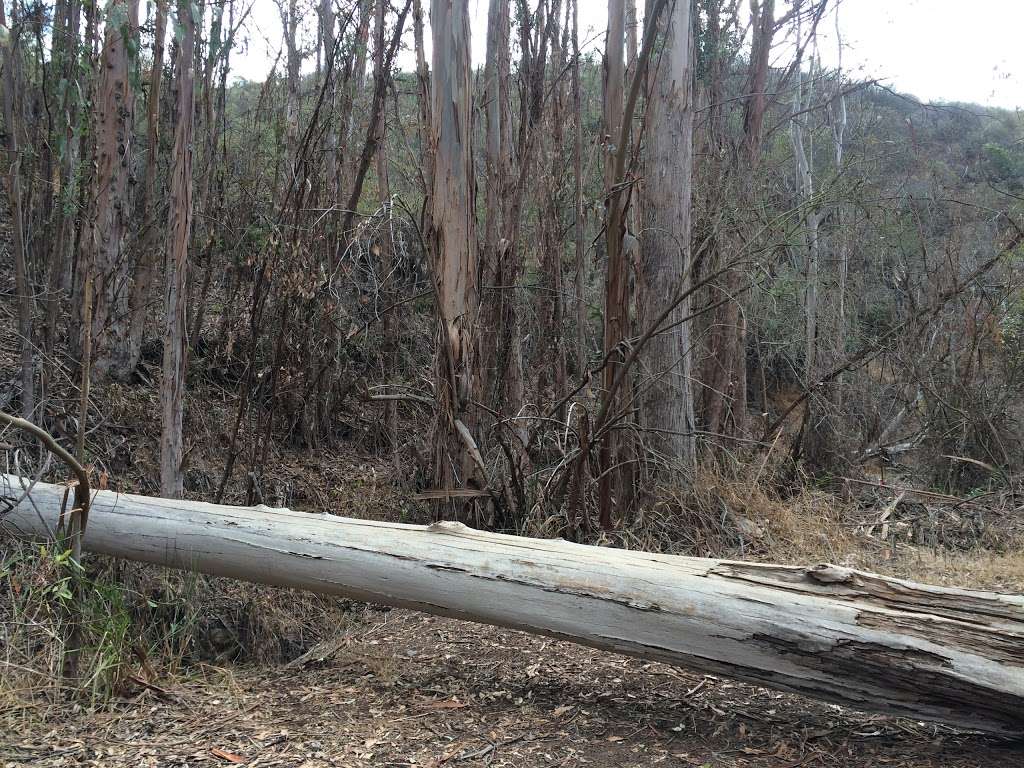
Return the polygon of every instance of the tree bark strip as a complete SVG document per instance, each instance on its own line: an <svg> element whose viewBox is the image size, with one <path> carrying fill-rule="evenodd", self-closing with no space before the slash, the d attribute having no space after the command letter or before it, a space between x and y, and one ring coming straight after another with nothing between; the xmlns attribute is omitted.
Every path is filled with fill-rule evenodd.
<svg viewBox="0 0 1024 768"><path fill-rule="evenodd" d="M439 489L463 488L471 481L478 485L482 483L467 434L475 437L476 416L471 403L479 398L479 381L477 336L478 298L474 171L472 153L472 81L468 0L433 0L431 5L432 57L431 143L433 163L432 211L430 236L439 323L435 361L435 395L438 405L434 436L434 480ZM457 514L464 518L469 512L469 504L462 504Z"/></svg>
<svg viewBox="0 0 1024 768"><path fill-rule="evenodd" d="M192 224L192 170L193 148L192 143L194 112L193 77L195 37L195 22L189 0L178 0L178 53L175 72L177 111L174 146L174 163L171 177L166 265L164 351L161 390L162 421L161 442L161 490L166 496L179 497L183 490L183 404L187 347L186 320L188 251Z"/></svg>

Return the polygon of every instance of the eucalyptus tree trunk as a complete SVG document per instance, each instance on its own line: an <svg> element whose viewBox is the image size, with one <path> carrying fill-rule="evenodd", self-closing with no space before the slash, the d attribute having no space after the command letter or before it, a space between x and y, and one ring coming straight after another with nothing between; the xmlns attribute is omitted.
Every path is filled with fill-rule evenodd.
<svg viewBox="0 0 1024 768"><path fill-rule="evenodd" d="M380 252L378 257L384 274L389 275L395 280L395 247L393 239L391 208L392 204L388 167L387 122L382 113L377 125L376 148L376 168L378 199L385 216L384 222L377 240ZM374 65L376 78L389 77L391 73L384 71L388 64L385 54L388 42L385 32L385 22L388 0L377 0L375 18ZM396 307L393 311L386 313L383 320L383 333L387 365L387 374L393 377L398 371L399 365L397 328L400 308ZM391 449L396 473L401 470L398 448L398 427L396 401L390 400L384 403L384 418L387 441ZM395 303L397 290L388 290L389 303Z"/></svg>
<svg viewBox="0 0 1024 768"><path fill-rule="evenodd" d="M834 438L829 409L830 395L823 389L813 389L823 371L831 365L831 361L822 359L828 352L820 342L821 272L822 239L820 233L824 212L815 197L813 136L808 132L807 119L814 102L814 85L822 75L816 52L812 55L806 85L804 78L801 51L806 42L802 39L801 25L798 17L796 36L798 51L794 74L793 114L789 125L795 164L796 205L801 219L804 254L805 290L804 294L805 332L803 377L805 390L809 392L803 419L804 427L795 449L802 453L815 465L827 461ZM841 139L837 155L840 163L842 158ZM813 42L816 32L812 30L808 42Z"/></svg>
<svg viewBox="0 0 1024 768"><path fill-rule="evenodd" d="M583 186L583 139L580 58L578 27L578 0L570 0L572 7L571 38L572 57L573 153L574 199L575 291L576 341L576 374L582 376L588 365L587 339L586 272L585 220Z"/></svg>
<svg viewBox="0 0 1024 768"><path fill-rule="evenodd" d="M638 53L638 27L637 0L625 0L626 5L625 10L625 41L626 69L627 75L632 75L635 71Z"/></svg>
<svg viewBox="0 0 1024 768"><path fill-rule="evenodd" d="M131 82L131 51L138 51L138 0L112 0L107 10L98 86L94 102L96 153L90 208L82 233L79 290L92 292L86 299L91 305L91 376L101 379L109 375L123 376L128 363L132 269L127 246L132 207L130 188L135 148L134 125L135 91Z"/></svg>
<svg viewBox="0 0 1024 768"><path fill-rule="evenodd" d="M160 470L162 495L172 498L179 498L183 491L183 404L187 353L186 320L188 253L192 227L194 86L195 21L190 0L177 0L177 55L175 70L176 123L171 176L165 269L165 320L161 400L162 418Z"/></svg>
<svg viewBox="0 0 1024 768"><path fill-rule="evenodd" d="M345 597L510 628L814 698L849 707L1018 737L1024 734L1024 600L1021 596L930 586L832 565L790 566L674 556L488 533L450 522L421 526L359 520L264 507L242 508L97 491L82 545L88 551L208 574ZM67 488L38 482L27 495L21 492L18 478L0 475L0 528L43 537L57 526Z"/></svg>
<svg viewBox="0 0 1024 768"><path fill-rule="evenodd" d="M608 21L604 59L603 106L603 132L605 136L605 191L606 199L605 236L607 263L605 281L604 326L603 349L606 363L602 373L604 390L602 410L612 411L617 400L612 397L613 386L622 361L619 347L628 332L629 317L628 286L628 266L623 257L624 207L617 189L616 157L620 148L615 145L622 133L625 66L624 36L625 32L625 0L608 0ZM598 493L600 523L606 530L612 527L612 510L617 496L627 491L616 480L621 478L615 468L618 460L618 430L609 430L601 442L599 453L600 480Z"/></svg>
<svg viewBox="0 0 1024 768"><path fill-rule="evenodd" d="M503 294L510 288L502 284L511 245L504 236L509 177L511 170L511 125L509 105L510 39L509 0L490 0L489 7L483 89L485 128L484 158L485 162L484 189L485 196L484 233L480 255L482 332L480 342L480 369L487 379L487 401L496 411L502 407L505 393L505 379L499 353L506 347L499 337L503 329L502 307L507 298Z"/></svg>
<svg viewBox="0 0 1024 768"><path fill-rule="evenodd" d="M750 247L745 238L737 238L738 242L721 244L725 273L712 289L712 301L722 302L713 319L709 345L710 351L704 375L704 418L709 432L718 435L741 437L747 432L747 402L746 323L741 298L746 272L732 251ZM768 99L767 87L770 54L775 31L774 0L751 0L752 46L744 93L743 133L735 169L739 199L738 206L744 215L754 209L757 177L762 153L763 125ZM752 229L751 225L740 222L741 231Z"/></svg>
<svg viewBox="0 0 1024 768"><path fill-rule="evenodd" d="M352 66L338 117L342 132L341 149L341 172L338 177L338 201L347 201L349 191L352 187L359 156L355 146L357 103L360 99L365 85L367 53L370 19L373 14L373 0L357 0L357 25L354 42L355 49L352 55ZM341 231L342 244L346 241L347 233Z"/></svg>
<svg viewBox="0 0 1024 768"><path fill-rule="evenodd" d="M810 109L812 91L809 85L805 99L801 63L798 58L795 74L793 116L790 121L792 147L794 155L797 205L802 219L805 250L805 327L804 378L806 387L817 380L817 353L820 243L819 232L820 215L814 200L813 157L813 143L806 130L806 111ZM814 69L812 64L811 78L813 82Z"/></svg>
<svg viewBox="0 0 1024 768"><path fill-rule="evenodd" d="M331 108L325 117L324 150L324 173L327 188L331 189L337 175L338 163L338 143L337 124L333 114L336 98L336 64L337 18L334 7L334 0L321 0L319 10L320 32L323 67L321 76L330 79L325 100Z"/></svg>
<svg viewBox="0 0 1024 768"><path fill-rule="evenodd" d="M639 23L637 9L637 0L626 0L626 8L625 31L626 38L625 47L625 83L629 83L635 74L638 61L638 45ZM641 195L635 193L626 212L626 229L632 236L636 236L640 229L641 211L643 199ZM644 9L646 14L650 11L649 7ZM635 332L635 327L630 329Z"/></svg>
<svg viewBox="0 0 1024 768"><path fill-rule="evenodd" d="M675 2L659 23L664 29L664 44L660 57L652 65L650 94L646 115L646 171L642 188L644 222L639 275L637 280L639 327L644 331L675 303L662 325L667 329L651 338L642 352L641 420L654 442L684 471L691 474L695 467L696 453L692 377L692 340L688 318L690 314L690 298L677 299L690 288L690 244L694 122L691 15L689 2Z"/></svg>
<svg viewBox="0 0 1024 768"><path fill-rule="evenodd" d="M287 53L286 60L285 146L288 177L285 183L286 188L291 185L298 172L299 111L300 107L299 99L300 73L302 57L298 43L299 12L297 0L287 0L287 6L281 5L282 26Z"/></svg>
<svg viewBox="0 0 1024 768"><path fill-rule="evenodd" d="M45 304L45 315L42 338L43 360L42 391L45 398L53 365L62 289L67 282L71 263L71 252L75 235L75 216L72 210L78 199L77 173L79 141L79 84L81 4L79 0L69 0L61 8L65 13L54 33L55 70L61 76L64 86L60 95L58 115L59 129L55 138L59 153L55 177L53 213L55 221L50 247Z"/></svg>
<svg viewBox="0 0 1024 768"><path fill-rule="evenodd" d="M129 304L130 312L128 348L128 367L134 370L140 358L150 296L152 292L158 258L161 254L160 239L161 228L158 221L158 209L156 189L160 139L160 111L167 12L167 0L155 0L154 39L146 107L147 150L142 183L136 206L136 218L140 222L141 232L137 240L135 272Z"/></svg>
<svg viewBox="0 0 1024 768"><path fill-rule="evenodd" d="M538 366L537 389L543 399L556 401L566 389L566 353L564 341L565 326L562 272L563 246L563 203L562 199L564 156L565 83L562 75L565 68L565 52L562 46L560 32L561 0L552 0L544 35L548 38L551 51L551 72L554 79L548 88L546 120L549 128L536 138L546 153L546 163L541 165L540 268L541 284L537 296L537 313L541 338L545 338L545 365ZM565 416L564 405L556 415L560 421Z"/></svg>
<svg viewBox="0 0 1024 768"><path fill-rule="evenodd" d="M472 402L479 399L477 332L478 303L474 168L472 154L473 98L468 0L431 0L432 63L431 145L433 150L433 174L430 236L438 317L438 329L434 368L434 393L437 404L433 438L434 450L433 474L436 487L444 492L482 487L486 483L475 438L476 414ZM468 520L470 504L451 503L457 516Z"/></svg>
<svg viewBox="0 0 1024 768"><path fill-rule="evenodd" d="M204 169L194 207L205 214L194 232L192 253L201 257L191 259L195 267L202 263L201 279L197 267L190 270L190 306L191 330L188 335L188 343L192 346L199 343L206 315L206 306L213 274L215 244L217 240L217 224L221 218L223 194L216 194L216 182L223 179L223 168L218 167L217 150L223 124L222 111L225 100L226 77L228 69L228 55L231 44L224 30L224 12L229 0L216 0L211 7L211 18L202 75L200 115L203 138L202 162ZM291 91L291 64L289 64L289 104L298 114L298 87Z"/></svg>
<svg viewBox="0 0 1024 768"><path fill-rule="evenodd" d="M845 357L845 347L847 331L847 319L846 298L849 268L849 248L847 244L847 234L844 229L848 216L846 208L841 201L835 208L836 224L833 240L837 262L836 331L835 345L839 358ZM836 78L836 92L830 107L832 115L832 129L835 172L837 176L844 172L844 151L845 133L848 121L846 101L843 89L843 79L842 58L843 46L839 20L838 8L834 11L835 17L835 30L838 48ZM841 407L843 395L842 382L843 378L841 374L836 379L836 403Z"/></svg>
<svg viewBox="0 0 1024 768"><path fill-rule="evenodd" d="M24 216L21 179L21 156L19 150L19 136L25 128L16 101L16 96L20 91L18 82L21 26L15 16L17 6L16 2L12 8L12 25L8 27L2 4L0 4L0 24L6 32L6 38L0 41L3 51L3 92L2 105L5 130L8 167L7 182L11 221L11 234L15 271L15 291L17 295L17 325L20 351L21 409L25 420L32 420L35 407L35 383L33 353L33 326L34 304L28 276L28 255L24 235Z"/></svg>
<svg viewBox="0 0 1024 768"><path fill-rule="evenodd" d="M425 220L421 228L425 233L432 228L428 226L431 208L430 201L433 183L433 156L434 150L430 140L430 133L432 125L430 75L425 52L423 8L422 0L413 0L413 22L418 98L420 114L419 124L421 149L423 156L421 173L424 187L423 191L426 199L424 209Z"/></svg>
<svg viewBox="0 0 1024 768"><path fill-rule="evenodd" d="M69 319L68 344L79 369L79 422L76 443L78 457L83 460L84 442L87 425L89 386L92 364L92 314L93 274L89 257L90 224L93 220L92 211L93 193L98 170L96 128L96 84L99 79L97 72L100 62L98 26L99 9L96 3L84 3L85 27L81 61L74 68L81 71L79 99L82 106L92 105L85 120L78 120L77 143L77 156L82 161L71 169L72 177L77 179L77 192L73 214L69 216L68 247L71 269L63 276L62 287L70 294L72 307Z"/></svg>
<svg viewBox="0 0 1024 768"><path fill-rule="evenodd" d="M547 38L544 34L544 9L539 4L533 13L525 0L517 0L520 58L518 73L520 100L518 129L513 153L511 135L512 116L503 119L508 127L502 149L503 161L508 169L508 183L503 190L502 233L498 241L500 253L495 262L491 285L497 287L487 311L494 315L495 365L493 376L492 400L497 410L513 414L520 413L526 401L522 314L519 290L524 269L527 246L521 239L526 201L529 193L539 188L533 171L537 145L536 129L543 117L545 72L547 57ZM506 45L502 42L498 92L505 109L511 111L511 90L507 73ZM513 427L522 450L517 453L523 471L530 461L525 447L529 442L529 430L525 421L518 421Z"/></svg>

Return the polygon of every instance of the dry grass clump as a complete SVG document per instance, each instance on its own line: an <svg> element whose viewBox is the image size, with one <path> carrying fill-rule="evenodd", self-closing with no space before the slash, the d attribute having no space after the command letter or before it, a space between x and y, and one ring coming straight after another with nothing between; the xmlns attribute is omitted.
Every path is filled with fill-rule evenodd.
<svg viewBox="0 0 1024 768"><path fill-rule="evenodd" d="M884 549L881 554L865 550L858 554L856 566L888 575L944 586L951 586L1008 593L1024 593L1024 551L1008 553L995 553L981 548L965 551L907 546Z"/></svg>
<svg viewBox="0 0 1024 768"><path fill-rule="evenodd" d="M712 465L702 466L689 487L662 485L655 489L650 500L613 535L615 543L631 548L693 556L772 560L782 562L825 560L842 561L853 544L846 521L850 507L834 494L808 487L788 496L779 492L764 468L755 464L728 470Z"/></svg>
<svg viewBox="0 0 1024 768"><path fill-rule="evenodd" d="M186 676L203 664L247 663L270 664L294 658L326 636L333 636L347 619L348 601L283 590L89 555L83 570L56 548L29 544L5 538L0 543L0 707L46 714L72 702L95 708L130 690L154 686L171 677ZM67 650L72 647L80 649L72 656Z"/></svg>
<svg viewBox="0 0 1024 768"><path fill-rule="evenodd" d="M971 586L1005 592L1024 593L1024 551L1002 554L993 554L986 551L976 551L968 553L917 551L912 562L912 572L918 578L940 584Z"/></svg>
<svg viewBox="0 0 1024 768"><path fill-rule="evenodd" d="M0 701L6 706L9 699L23 693L40 692L52 688L61 677L64 658L64 648L70 632L70 604L72 600L72 567L68 560L47 549L18 544L8 539L0 539L0 673Z"/></svg>
<svg viewBox="0 0 1024 768"><path fill-rule="evenodd" d="M998 499L989 507L878 488L851 499L801 482L795 492L787 492L772 469L756 462L727 469L716 466L702 466L690 487L660 486L653 491L651 500L611 534L593 534L588 542L683 555L799 564L830 562L927 583L1004 592L1024 592L1024 539L1017 514L1008 512L1006 500Z"/></svg>

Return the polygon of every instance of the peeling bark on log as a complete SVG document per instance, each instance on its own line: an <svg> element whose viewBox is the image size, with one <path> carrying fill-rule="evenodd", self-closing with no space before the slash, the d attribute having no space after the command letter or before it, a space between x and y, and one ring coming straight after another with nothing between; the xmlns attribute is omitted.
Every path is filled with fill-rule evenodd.
<svg viewBox="0 0 1024 768"><path fill-rule="evenodd" d="M353 598L526 631L809 696L847 706L1006 735L1024 734L1024 597L922 585L831 565L797 567L669 556L486 533L454 523L437 523L427 527L357 520L262 507L246 508L97 492L83 546L88 551L214 575ZM5 529L38 536L55 527L65 488L39 483L23 501L18 478L4 476L0 517Z"/></svg>

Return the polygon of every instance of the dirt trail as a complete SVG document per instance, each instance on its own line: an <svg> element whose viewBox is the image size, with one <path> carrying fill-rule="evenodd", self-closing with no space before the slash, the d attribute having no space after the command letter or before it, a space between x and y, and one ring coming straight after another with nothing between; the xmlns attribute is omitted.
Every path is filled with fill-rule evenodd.
<svg viewBox="0 0 1024 768"><path fill-rule="evenodd" d="M367 611L355 617L327 659L314 652L306 662L264 670L208 666L192 679L138 692L117 702L113 712L60 714L48 722L36 711L7 712L0 720L0 766L203 766L224 765L321 767L326 766L719 766L755 768L921 766L952 768L1024 765L1024 747L937 726L847 712L833 706L513 632L399 611Z"/></svg>

